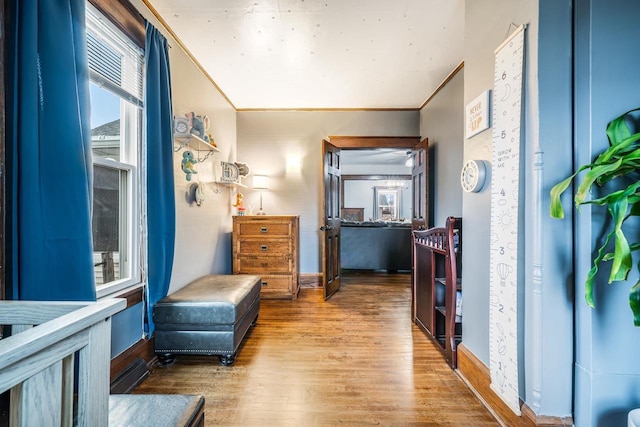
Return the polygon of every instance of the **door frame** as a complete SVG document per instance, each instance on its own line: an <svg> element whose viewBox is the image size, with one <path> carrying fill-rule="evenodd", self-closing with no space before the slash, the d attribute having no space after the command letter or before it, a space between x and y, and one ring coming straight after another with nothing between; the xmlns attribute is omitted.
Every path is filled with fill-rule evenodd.
<svg viewBox="0 0 640 427"><path fill-rule="evenodd" d="M421 142L421 136L402 136L398 137L388 136L337 136L333 135L326 138L329 143L340 149L364 149L387 148L412 149ZM326 190L323 178L322 183L322 198L324 201ZM324 218L324 206L322 203L320 215L320 218ZM327 254L322 252L323 263ZM343 202L341 193L340 208L342 207ZM321 283L325 283L325 278L321 276ZM320 162L325 162L323 157ZM324 167L322 163L321 168Z"/></svg>

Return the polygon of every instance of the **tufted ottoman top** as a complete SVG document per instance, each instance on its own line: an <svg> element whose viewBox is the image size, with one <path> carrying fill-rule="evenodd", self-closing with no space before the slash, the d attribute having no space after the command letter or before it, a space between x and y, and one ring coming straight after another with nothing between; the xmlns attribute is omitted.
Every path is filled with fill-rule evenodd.
<svg viewBox="0 0 640 427"><path fill-rule="evenodd" d="M234 324L247 312L255 301L260 298L261 282L261 276L253 275L208 275L195 280L176 292L161 299L154 307L153 316L154 322L162 324L197 324L201 325Z"/></svg>
<svg viewBox="0 0 640 427"><path fill-rule="evenodd" d="M179 426L191 426L198 422L204 407L204 397L197 395L138 395L130 394L120 395L109 395L109 427Z"/></svg>

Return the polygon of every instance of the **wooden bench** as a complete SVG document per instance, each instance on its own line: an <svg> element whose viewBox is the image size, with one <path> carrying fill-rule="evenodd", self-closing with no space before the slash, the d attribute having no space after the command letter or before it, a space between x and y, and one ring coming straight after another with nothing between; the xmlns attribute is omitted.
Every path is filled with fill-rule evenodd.
<svg viewBox="0 0 640 427"><path fill-rule="evenodd" d="M222 364L228 367L234 363L240 343L249 329L257 320L260 304L261 277L254 275L208 275L194 281L174 293L163 298L154 306L153 317L156 327L154 338L155 352L163 365L168 365L174 362L176 354L218 355Z"/></svg>

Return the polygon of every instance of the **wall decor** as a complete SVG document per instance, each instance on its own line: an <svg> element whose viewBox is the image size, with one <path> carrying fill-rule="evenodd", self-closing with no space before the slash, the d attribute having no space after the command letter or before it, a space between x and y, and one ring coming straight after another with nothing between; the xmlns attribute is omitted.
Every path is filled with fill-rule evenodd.
<svg viewBox="0 0 640 427"><path fill-rule="evenodd" d="M350 221L363 221L364 219L364 208L342 208L341 211L341 217L343 220Z"/></svg>
<svg viewBox="0 0 640 427"><path fill-rule="evenodd" d="M190 125L189 120L185 117L174 117L174 121L173 125L174 131L174 137L185 137L190 135Z"/></svg>
<svg viewBox="0 0 640 427"><path fill-rule="evenodd" d="M237 166L233 163L221 161L222 171L220 182L227 183L234 183L238 182L239 178L239 171Z"/></svg>
<svg viewBox="0 0 640 427"><path fill-rule="evenodd" d="M491 91L487 90L466 105L465 114L466 138L468 139L490 127L490 95Z"/></svg>
<svg viewBox="0 0 640 427"><path fill-rule="evenodd" d="M461 183L462 189L466 192L477 192L481 191L485 184L486 180L486 163L482 160L468 160L463 166L461 172Z"/></svg>
<svg viewBox="0 0 640 427"><path fill-rule="evenodd" d="M492 168L491 191L490 245L490 274L489 347L491 387L516 414L520 415L518 331L518 245L519 191L522 98L525 25L517 28L495 51L494 76Z"/></svg>

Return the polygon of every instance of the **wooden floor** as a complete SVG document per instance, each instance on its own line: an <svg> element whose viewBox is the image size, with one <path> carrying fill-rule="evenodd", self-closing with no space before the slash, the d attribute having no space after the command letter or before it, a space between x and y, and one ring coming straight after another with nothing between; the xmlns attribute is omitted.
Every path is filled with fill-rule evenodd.
<svg viewBox="0 0 640 427"><path fill-rule="evenodd" d="M410 320L410 276L406 274L388 275L384 274L364 275L351 274L343 278L341 290L328 301L322 301L322 289L301 289L298 301L262 300L258 324L246 337L236 362L232 367L221 366L217 357L179 356L174 366L154 368L151 375L136 389L135 393L169 393L202 394L206 398L205 417L206 425L263 426L394 425L433 426L495 426L499 425L445 362L443 355L425 335Z"/></svg>

